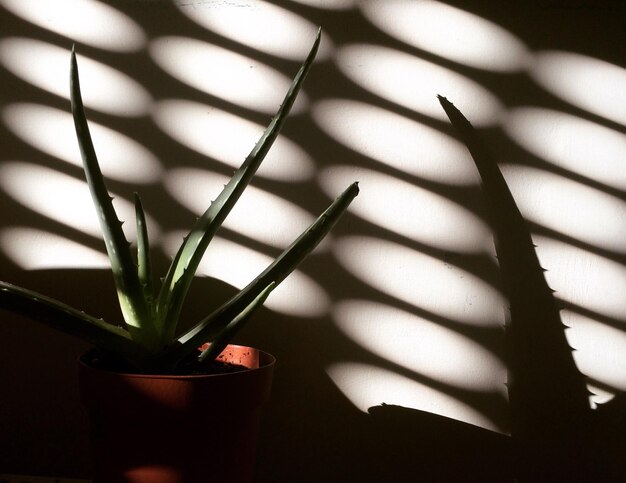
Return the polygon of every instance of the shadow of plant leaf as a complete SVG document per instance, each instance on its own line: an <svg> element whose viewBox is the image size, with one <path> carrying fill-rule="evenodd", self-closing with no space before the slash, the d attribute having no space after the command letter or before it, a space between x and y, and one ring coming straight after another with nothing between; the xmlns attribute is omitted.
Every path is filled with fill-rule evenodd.
<svg viewBox="0 0 626 483"><path fill-rule="evenodd" d="M480 175L493 231L503 286L510 304L510 319L507 324L507 349L510 374L508 386L512 416L512 433L514 437L530 443L548 438L559 441L575 432L590 410L584 377L576 367L553 294L544 277L544 269L540 266L528 228L495 161L470 123L447 99L440 97L440 102L459 136L469 149Z"/></svg>
<svg viewBox="0 0 626 483"><path fill-rule="evenodd" d="M620 481L626 474L623 455L626 451L625 394L620 392L611 402L591 410L585 378L576 366L553 293L546 281L527 225L496 162L481 137L459 110L441 95L439 100L458 135L468 148L482 180L482 189L487 202L489 220L493 233L503 287L510 304L506 347L509 376L508 386L511 416L511 439L504 453L512 464L511 475L516 481ZM387 426L400 424L412 432L440 432L446 428L450 434L467 436L471 432L440 417L405 408L384 405L370 410L371 418ZM449 456L459 452L448 449L445 437L435 438L434 446L439 447ZM492 441L482 435L472 435L471 440ZM423 454L423 444L417 450Z"/></svg>
<svg viewBox="0 0 626 483"><path fill-rule="evenodd" d="M507 322L507 352L509 371L508 385L511 413L512 437L518 443L523 455L518 468L518 476L528 481L584 481L602 481L623 474L623 457L624 439L623 432L617 433L614 424L624 425L624 396L620 395L609 405L596 411L591 410L584 377L577 368L567 339L554 296L544 277L544 270L539 263L528 227L518 208L497 164L478 133L458 109L444 97L439 96L439 100L458 135L468 148L481 177L483 194L486 198L504 290L510 304L510 316Z"/></svg>

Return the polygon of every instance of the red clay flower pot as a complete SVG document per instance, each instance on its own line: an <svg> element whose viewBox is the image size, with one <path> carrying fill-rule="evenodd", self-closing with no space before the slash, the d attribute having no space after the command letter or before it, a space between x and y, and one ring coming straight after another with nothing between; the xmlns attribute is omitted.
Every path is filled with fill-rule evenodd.
<svg viewBox="0 0 626 483"><path fill-rule="evenodd" d="M229 345L222 354L224 361L242 365L250 369L238 372L212 375L147 375L118 373L91 367L85 356L81 357L79 374L81 398L89 413L91 425L91 436L94 482L120 483L243 482L249 482L253 479L257 437L263 404L269 399L273 369L275 359L271 355L249 347Z"/></svg>

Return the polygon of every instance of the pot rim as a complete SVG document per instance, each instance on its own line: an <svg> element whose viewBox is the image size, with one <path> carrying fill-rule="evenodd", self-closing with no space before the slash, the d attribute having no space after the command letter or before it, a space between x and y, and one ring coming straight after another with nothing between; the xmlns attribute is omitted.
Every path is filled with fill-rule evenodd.
<svg viewBox="0 0 626 483"><path fill-rule="evenodd" d="M196 379L232 376L238 374L248 374L252 372L265 370L274 366L276 362L276 358L271 354L262 350L249 346L233 344L228 344L224 350L233 349L249 349L257 352L259 356L259 367L251 368L246 367L245 370L227 373L205 374L154 374L136 373L112 370L95 367L87 361L87 357L95 348L89 350L81 355L78 360L79 364L86 370L100 373L123 376L124 377L145 379L173 379L184 380L189 379L191 380Z"/></svg>

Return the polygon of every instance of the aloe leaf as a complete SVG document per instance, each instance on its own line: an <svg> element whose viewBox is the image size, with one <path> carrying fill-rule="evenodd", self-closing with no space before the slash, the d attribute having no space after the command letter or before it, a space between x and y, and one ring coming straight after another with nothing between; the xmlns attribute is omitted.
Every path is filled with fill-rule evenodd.
<svg viewBox="0 0 626 483"><path fill-rule="evenodd" d="M203 351L198 358L199 361L204 361L205 359L212 360L216 358L221 353L234 337L245 325L251 318L258 308L262 306L276 285L273 281L269 286L264 289L248 306L229 323L211 343L208 348Z"/></svg>
<svg viewBox="0 0 626 483"><path fill-rule="evenodd" d="M165 350L163 358L167 364L175 363L191 353L204 343L216 339L232 320L240 314L264 290L273 283L277 285L281 283L318 244L329 232L359 192L358 183L355 182L346 189L297 239L256 278L241 291L187 332L181 335L169 350Z"/></svg>
<svg viewBox="0 0 626 483"><path fill-rule="evenodd" d="M446 98L438 97L442 106L462 141L467 145L481 177L483 191L487 200L503 284L510 303L510 322L507 328L510 379L508 385L512 416L512 435L520 440L534 444L540 442L574 440L583 428L590 409L584 376L578 370L566 338L553 292L548 285L536 254L530 232L498 166L480 136L466 118Z"/></svg>
<svg viewBox="0 0 626 483"><path fill-rule="evenodd" d="M5 309L21 315L26 316L60 331L78 337L103 350L120 355L131 360L142 360L148 355L141 347L131 339L130 335L125 329L109 324L102 320L89 315L57 300L27 289L5 282L0 282L0 306Z"/></svg>
<svg viewBox="0 0 626 483"><path fill-rule="evenodd" d="M74 48L72 48L70 74L70 87L71 107L86 178L97 213L111 266L122 313L132 335L139 342L149 346L156 342L154 330L150 323L141 285L136 271L136 267L131 254L130 246L122 230L122 225L117 216L101 172L91 137L84 109L80 88L78 69Z"/></svg>
<svg viewBox="0 0 626 483"><path fill-rule="evenodd" d="M318 30L314 43L304 63L295 77L289 90L277 113L244 162L208 209L197 221L177 253L164 280L159 296L158 307L158 323L166 340L173 338L179 315L187 292L206 249L217 231L251 180L279 133L310 69L318 49L322 30Z"/></svg>
<svg viewBox="0 0 626 483"><path fill-rule="evenodd" d="M136 192L134 196L135 202L137 240L137 258L139 282L143 288L144 296L146 303L151 310L151 316L153 316L152 310L154 298L154 291L152 275L151 261L149 240L146 220L141 200Z"/></svg>

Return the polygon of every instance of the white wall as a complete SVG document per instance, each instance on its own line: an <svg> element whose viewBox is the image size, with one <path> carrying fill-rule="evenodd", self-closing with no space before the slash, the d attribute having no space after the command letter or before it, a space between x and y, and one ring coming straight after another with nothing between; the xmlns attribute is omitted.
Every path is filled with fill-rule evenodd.
<svg viewBox="0 0 626 483"><path fill-rule="evenodd" d="M324 38L317 61L286 129L200 270L239 288L284 247L351 181L360 180L361 193L330 239L267 303L267 310L241 338L279 356L275 393L261 449L260 476L271 481L309 481L302 473L344 482L371 450L367 409L386 403L424 410L505 434L508 430L503 334L506 303L500 291L493 244L473 163L449 126L435 95L446 95L491 140L522 211L531 225L548 281L565 304L564 319L580 370L589 376L595 404L609 400L615 391L626 389L625 205L626 109L622 6L612 2L522 2L505 8L500 2L377 1L373 0L195 1L0 0L0 74L3 90L0 130L0 250L2 276L116 318L109 284L105 257L81 172L68 109L67 69L71 44L76 41L83 90L98 152L122 213L128 213L133 190L142 193L150 221L155 255L162 270L185 230L202 211L238 163L242 161L276 108L321 24ZM5 314L3 346L7 346L1 379L9 381L24 371L27 380L9 394L2 417L9 471L27 471L23 448L33 448L33 472L84 474L84 418L67 416L79 406L62 398L51 409L44 403L55 391L54 383L33 394L30 381L75 381L68 363L84 346ZM188 312L190 318L204 314L209 283L200 282ZM35 335L34 354L15 347L11 339L27 337L21 331ZM31 372L42 351L47 359L38 376ZM31 421L30 412L50 412Z"/></svg>

